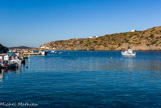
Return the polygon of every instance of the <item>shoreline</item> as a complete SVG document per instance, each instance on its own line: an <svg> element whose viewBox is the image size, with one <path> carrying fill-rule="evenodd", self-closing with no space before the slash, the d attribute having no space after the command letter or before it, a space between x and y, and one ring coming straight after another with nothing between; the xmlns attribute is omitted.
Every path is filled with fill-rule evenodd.
<svg viewBox="0 0 161 108"><path fill-rule="evenodd" d="M123 50L54 50L54 51L123 51ZM40 49L38 48L36 49L35 47L34 49L14 49L14 50L22 51L23 50L23 51L28 51L29 50L29 51L42 51L42 50L45 50L45 51L52 51L52 50L45 50L45 49ZM147 51L148 53L149 51L156 51L157 52L157 51L161 51L161 50L134 50L132 49L133 51ZM12 49L13 50L13 49Z"/></svg>

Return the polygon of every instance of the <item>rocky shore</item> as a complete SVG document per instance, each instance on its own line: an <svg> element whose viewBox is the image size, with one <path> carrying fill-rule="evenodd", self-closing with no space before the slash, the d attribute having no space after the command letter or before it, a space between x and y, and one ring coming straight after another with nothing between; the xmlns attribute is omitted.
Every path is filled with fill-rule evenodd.
<svg viewBox="0 0 161 108"><path fill-rule="evenodd" d="M155 27L142 31L135 31L122 33L110 34L102 36L94 36L89 38L81 39L73 39L67 40L53 41L40 46L42 48L46 48L50 49L61 50L82 51L98 51L119 50L126 50L128 47L129 46L134 50L141 50L145 51L156 50L161 50L161 27Z"/></svg>

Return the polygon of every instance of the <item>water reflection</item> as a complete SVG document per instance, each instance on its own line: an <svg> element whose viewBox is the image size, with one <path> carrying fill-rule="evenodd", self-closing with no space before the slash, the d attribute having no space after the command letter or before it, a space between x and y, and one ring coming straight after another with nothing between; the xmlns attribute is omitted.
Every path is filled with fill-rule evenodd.
<svg viewBox="0 0 161 108"><path fill-rule="evenodd" d="M0 71L0 83L2 81L3 77L3 71Z"/></svg>
<svg viewBox="0 0 161 108"><path fill-rule="evenodd" d="M0 82L2 82L4 78L5 74L11 73L20 74L21 72L21 68L15 68L11 69L0 69Z"/></svg>
<svg viewBox="0 0 161 108"><path fill-rule="evenodd" d="M160 56L156 55L155 59L149 54L145 60L143 56L138 53L136 57L131 57L133 58L119 56L118 52L118 56L114 56L115 52L104 56L100 55L96 56L84 56L86 55L81 56L74 54L66 57L63 52L62 56L56 56L58 57L50 56L33 56L27 61L26 65L22 65L21 70L0 70L0 78L4 83L0 83L0 94L1 96L0 101L13 101L17 102L21 101L28 102L37 102L41 105L38 107L49 107L45 105L50 105L59 104L61 108L61 106L65 106L65 103L70 103L72 104L66 107L73 107L72 105L79 105L74 107L80 107L81 104L87 107L104 107L108 106L107 104L111 105L110 107L123 107L119 104L123 104L129 107L141 107L143 103L149 105L149 102L153 102L153 107L156 105L160 105L161 95L161 63ZM137 101L138 106L134 104ZM16 74L21 72L23 74ZM91 106L93 103L96 105Z"/></svg>
<svg viewBox="0 0 161 108"><path fill-rule="evenodd" d="M106 64L101 63L97 65L100 65L98 66L97 66L97 70L112 71L122 71L131 72L146 71L161 71L161 62L160 62L157 60L146 60L133 58L129 57L130 58L124 57L122 58L107 58L106 60Z"/></svg>
<svg viewBox="0 0 161 108"><path fill-rule="evenodd" d="M127 57L129 58L125 58L125 60L124 65L128 67L126 68L131 68L131 69L135 67L135 63L133 58L131 57Z"/></svg>

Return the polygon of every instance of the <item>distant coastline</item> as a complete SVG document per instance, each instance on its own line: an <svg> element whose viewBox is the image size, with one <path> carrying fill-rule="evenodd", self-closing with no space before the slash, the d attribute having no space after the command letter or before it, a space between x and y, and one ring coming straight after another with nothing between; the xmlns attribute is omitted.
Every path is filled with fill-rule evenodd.
<svg viewBox="0 0 161 108"><path fill-rule="evenodd" d="M11 47L7 48L0 44L0 53L7 52L9 48L10 49L23 50L21 49L28 50L54 50L73 51L119 51L126 50L129 46L132 50L139 51L161 51L161 26L159 27L154 27L143 31L139 31L133 30L129 32L121 33L110 34L102 36L95 36L87 38L78 38L66 40L62 40L54 41L47 43L44 44L37 48L33 48L25 46Z"/></svg>
<svg viewBox="0 0 161 108"><path fill-rule="evenodd" d="M24 46L19 46L15 47L9 47L9 49L32 49L30 47Z"/></svg>
<svg viewBox="0 0 161 108"><path fill-rule="evenodd" d="M46 49L57 50L76 51L117 51L126 50L129 45L131 49L137 51L161 51L161 26L159 27L155 27L142 31L133 30L129 32L122 33L118 33L101 36L95 36L83 39L72 39L66 40L54 41L47 43L44 44L39 47L39 49Z"/></svg>

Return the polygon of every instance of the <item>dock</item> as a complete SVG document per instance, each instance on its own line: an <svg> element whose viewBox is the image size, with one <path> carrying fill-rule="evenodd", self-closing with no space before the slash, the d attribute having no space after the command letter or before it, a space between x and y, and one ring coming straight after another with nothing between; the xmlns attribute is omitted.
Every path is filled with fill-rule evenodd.
<svg viewBox="0 0 161 108"><path fill-rule="evenodd" d="M23 53L24 56L29 55L33 56L36 55L40 55L40 53L36 53L30 52L32 53L28 52Z"/></svg>

